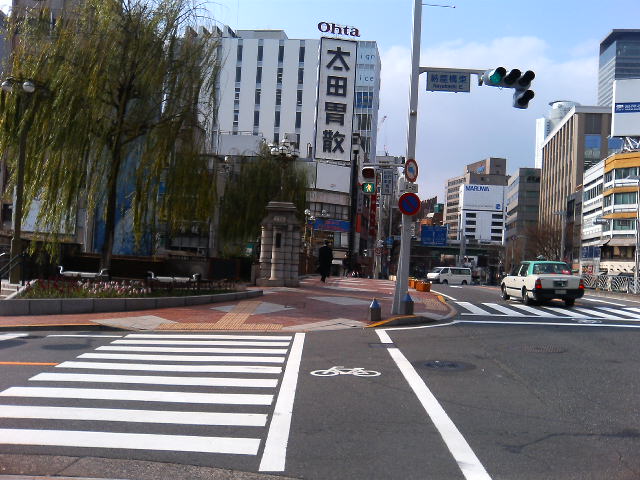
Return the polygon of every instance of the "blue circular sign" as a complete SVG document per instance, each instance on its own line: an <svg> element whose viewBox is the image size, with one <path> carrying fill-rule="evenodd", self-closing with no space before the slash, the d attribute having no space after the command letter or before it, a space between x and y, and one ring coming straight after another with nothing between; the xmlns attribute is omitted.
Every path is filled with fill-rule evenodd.
<svg viewBox="0 0 640 480"><path fill-rule="evenodd" d="M400 210L403 214L412 216L419 212L420 206L420 200L418 196L414 193L408 192L400 196L398 204Z"/></svg>

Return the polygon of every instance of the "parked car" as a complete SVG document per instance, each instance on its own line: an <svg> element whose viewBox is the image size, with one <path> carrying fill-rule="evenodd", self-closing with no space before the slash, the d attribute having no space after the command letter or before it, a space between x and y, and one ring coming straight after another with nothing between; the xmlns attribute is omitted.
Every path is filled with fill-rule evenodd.
<svg viewBox="0 0 640 480"><path fill-rule="evenodd" d="M575 299L583 297L584 291L584 284L582 278L576 275L572 275L570 267L565 262L533 260L535 261L524 261L513 269L511 273L504 278L501 283L501 294L503 299L507 300L512 296L520 298L526 306L536 302L542 302L554 299L562 299L567 307L574 305Z"/></svg>
<svg viewBox="0 0 640 480"><path fill-rule="evenodd" d="M452 284L463 284L461 285L471 284L472 280L471 268L449 267L437 267L427 274L427 280L433 283Z"/></svg>

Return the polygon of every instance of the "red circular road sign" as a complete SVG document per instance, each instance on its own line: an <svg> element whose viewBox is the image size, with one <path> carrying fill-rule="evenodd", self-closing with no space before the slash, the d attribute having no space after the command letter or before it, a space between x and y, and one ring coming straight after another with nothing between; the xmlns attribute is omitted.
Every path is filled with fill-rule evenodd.
<svg viewBox="0 0 640 480"><path fill-rule="evenodd" d="M419 197L414 193L405 193L400 196L398 204L400 210L403 214L411 216L416 214L419 210L421 205Z"/></svg>
<svg viewBox="0 0 640 480"><path fill-rule="evenodd" d="M408 159L405 163L404 169L405 177L408 181L413 183L417 180L418 174L418 165L414 159Z"/></svg>

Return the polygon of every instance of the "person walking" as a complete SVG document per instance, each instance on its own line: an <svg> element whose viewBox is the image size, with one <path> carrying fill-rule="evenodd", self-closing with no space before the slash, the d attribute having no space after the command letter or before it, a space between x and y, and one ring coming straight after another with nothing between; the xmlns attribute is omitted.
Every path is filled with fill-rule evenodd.
<svg viewBox="0 0 640 480"><path fill-rule="evenodd" d="M321 275L321 281L325 282L326 277L329 276L333 258L332 250L327 240L324 241L324 246L319 249L319 272Z"/></svg>

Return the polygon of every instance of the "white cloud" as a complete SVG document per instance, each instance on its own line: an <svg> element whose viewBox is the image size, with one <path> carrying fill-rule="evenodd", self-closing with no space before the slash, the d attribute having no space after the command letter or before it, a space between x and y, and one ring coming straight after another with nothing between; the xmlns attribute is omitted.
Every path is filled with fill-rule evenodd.
<svg viewBox="0 0 640 480"><path fill-rule="evenodd" d="M482 69L500 66L533 70L537 74L532 86L536 95L526 111L512 108L512 90L477 86L476 77L472 79L471 93L438 93L425 91L425 78L421 78L420 85L417 151L416 157L420 167L419 185L421 197L426 198L437 194L440 201L444 201L443 192L446 179L463 173L464 165L491 156L506 157L509 174L524 166L534 166L535 119L544 116L548 110L548 102L560 99L577 101L585 105L595 104L597 85L597 49L589 56L572 57L566 61L558 62L550 58L548 45L541 39L534 37L502 37L489 43L453 41L437 45L423 50L421 66ZM404 155L406 150L406 134L410 61L409 48L396 46L381 52L382 70L379 118L387 114L387 119L379 132L378 152L386 145L390 154Z"/></svg>

